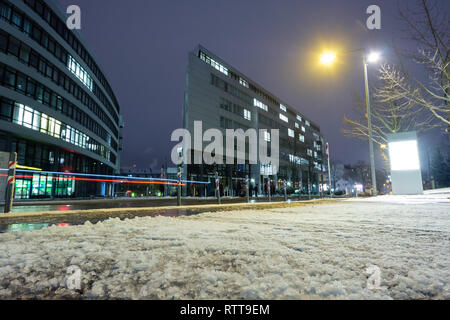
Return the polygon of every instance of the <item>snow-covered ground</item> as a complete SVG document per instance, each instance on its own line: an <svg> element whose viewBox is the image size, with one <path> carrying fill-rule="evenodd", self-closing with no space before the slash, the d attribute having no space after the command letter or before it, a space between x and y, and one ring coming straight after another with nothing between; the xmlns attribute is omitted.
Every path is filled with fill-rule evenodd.
<svg viewBox="0 0 450 320"><path fill-rule="evenodd" d="M450 299L450 204L447 196L409 203L406 196L401 202L388 197L340 202L333 204L255 211L216 212L181 218L148 217L122 221L113 219L100 223L69 227L53 227L37 231L0 234L0 299L13 298L73 298L96 299L128 298L135 299ZM68 266L77 266L82 270L80 292L66 288ZM377 284L378 270L380 282L376 290L368 286L368 282Z"/></svg>

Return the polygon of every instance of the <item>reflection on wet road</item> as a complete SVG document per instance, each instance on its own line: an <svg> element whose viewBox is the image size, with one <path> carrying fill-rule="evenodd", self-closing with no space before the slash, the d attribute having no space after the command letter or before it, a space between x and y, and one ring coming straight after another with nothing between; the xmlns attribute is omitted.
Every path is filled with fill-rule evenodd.
<svg viewBox="0 0 450 320"><path fill-rule="evenodd" d="M0 224L0 233L16 232L27 231L39 230L47 228L54 225L58 227L65 227L70 226L81 225L88 221L94 224L101 221L105 220L105 218L97 218L85 219L78 217L66 218L61 221L56 216L54 221L41 222L37 223L26 223ZM158 211L153 213L152 216L161 216L172 217L187 216L192 215L200 213L199 212L188 210L183 210L171 209L169 210L164 210Z"/></svg>

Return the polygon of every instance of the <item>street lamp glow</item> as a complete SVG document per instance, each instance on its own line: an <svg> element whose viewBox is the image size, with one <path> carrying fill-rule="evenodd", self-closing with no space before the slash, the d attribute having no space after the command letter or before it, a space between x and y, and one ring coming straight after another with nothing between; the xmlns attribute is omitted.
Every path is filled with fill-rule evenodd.
<svg viewBox="0 0 450 320"><path fill-rule="evenodd" d="M336 54L329 52L327 52L323 54L320 60L322 64L326 65L330 65L334 62L336 58Z"/></svg>
<svg viewBox="0 0 450 320"><path fill-rule="evenodd" d="M377 52L373 52L369 54L367 60L369 61L367 62L373 63L377 62L380 58L380 54Z"/></svg>

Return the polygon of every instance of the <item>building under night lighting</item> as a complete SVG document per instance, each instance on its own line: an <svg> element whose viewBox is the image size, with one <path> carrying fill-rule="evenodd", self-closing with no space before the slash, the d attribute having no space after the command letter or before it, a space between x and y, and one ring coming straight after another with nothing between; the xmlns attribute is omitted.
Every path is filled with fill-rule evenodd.
<svg viewBox="0 0 450 320"><path fill-rule="evenodd" d="M70 172L108 175L119 172L121 144L121 120L119 104L103 72L77 33L69 30L65 23L66 16L53 1L31 0L9 1L0 0L0 151L17 152L19 165L39 168L53 173L28 173L17 178L15 198L46 198L95 196L106 196L112 194L112 185L104 182L90 182L76 181L70 177L58 175L54 172Z"/></svg>
<svg viewBox="0 0 450 320"><path fill-rule="evenodd" d="M318 193L320 183L326 182L324 154L324 141L321 135L319 126L314 123L297 110L291 107L221 59L200 45L193 52L189 53L183 114L183 127L194 133L194 121L203 121L203 132L211 128L220 128L225 136L225 129L276 129L280 129L280 160L278 174L274 175L269 164L248 165L248 145L246 149L247 164L241 165L217 165L213 166L201 165L185 165L183 171L184 179L200 181L210 181L212 187L205 191L210 195L214 194L214 172L218 171L222 181L223 194L236 195L243 195L245 175L249 175L252 189L252 193L256 190L261 194L265 179L269 177L273 183L273 189L277 190L281 188L283 180L287 180L289 186L296 189L301 181L304 193L308 193L307 187L309 182L311 193ZM187 195L192 195L194 188L187 186L186 191ZM201 191L197 190L200 195L204 195L205 190ZM270 142L270 133L265 141Z"/></svg>

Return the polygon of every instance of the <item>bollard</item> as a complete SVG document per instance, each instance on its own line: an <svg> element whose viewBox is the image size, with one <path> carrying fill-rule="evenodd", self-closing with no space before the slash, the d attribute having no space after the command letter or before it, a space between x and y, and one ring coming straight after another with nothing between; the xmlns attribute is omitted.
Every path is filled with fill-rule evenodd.
<svg viewBox="0 0 450 320"><path fill-rule="evenodd" d="M177 187L177 206L181 206L181 167L179 167L178 169L177 178L178 176Z"/></svg>
<svg viewBox="0 0 450 320"><path fill-rule="evenodd" d="M220 182L217 171L215 174L216 191L216 194L219 206L221 204L220 193Z"/></svg>
<svg viewBox="0 0 450 320"><path fill-rule="evenodd" d="M245 181L246 197L246 202L249 203L249 178L247 174L246 177Z"/></svg>
<svg viewBox="0 0 450 320"><path fill-rule="evenodd" d="M302 188L302 184L303 183L299 182L298 193L298 201L301 201L301 194Z"/></svg>
<svg viewBox="0 0 450 320"><path fill-rule="evenodd" d="M284 200L286 203L288 199L287 198L287 184L286 180L283 181L284 196Z"/></svg>
<svg viewBox="0 0 450 320"><path fill-rule="evenodd" d="M15 180L17 161L17 153L15 152L10 154L9 168L8 173L7 186L5 198L5 202L4 213L9 213L12 211L15 188Z"/></svg>

